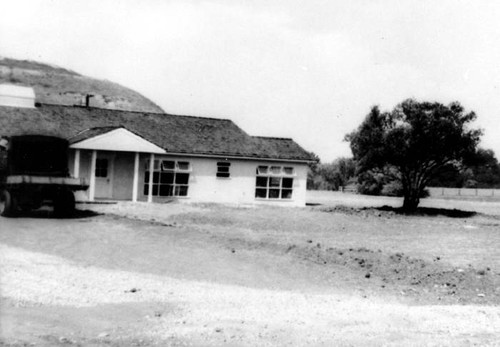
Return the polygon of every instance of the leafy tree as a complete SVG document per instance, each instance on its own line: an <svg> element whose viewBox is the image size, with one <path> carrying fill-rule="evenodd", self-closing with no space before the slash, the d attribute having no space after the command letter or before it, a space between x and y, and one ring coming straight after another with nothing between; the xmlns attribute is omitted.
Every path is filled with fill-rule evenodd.
<svg viewBox="0 0 500 347"><path fill-rule="evenodd" d="M496 187L500 185L500 165L497 160L494 153L491 149L486 149L478 148L478 149L471 158L467 160L465 164L469 167L470 176L468 180L469 187L484 188Z"/></svg>
<svg viewBox="0 0 500 347"><path fill-rule="evenodd" d="M315 189L314 187L314 183L315 179L318 175L318 170L320 163L320 159L318 155L313 152L309 152L312 158L313 156L314 160L315 161L311 161L308 165L307 184L306 182L307 189Z"/></svg>
<svg viewBox="0 0 500 347"><path fill-rule="evenodd" d="M358 166L358 174L362 174L370 170L380 172L401 182L404 197L403 210L407 212L414 212L417 208L426 186L430 180L448 165L458 165L474 151L479 141L481 131L476 129L468 129L469 124L477 117L474 112L465 113L463 108L457 101L447 106L434 102L418 102L412 99L404 101L389 112L381 112L377 106L373 107L358 129L347 135L346 140L350 142L350 146Z"/></svg>
<svg viewBox="0 0 500 347"><path fill-rule="evenodd" d="M402 196L401 188L396 188L397 192L390 192L385 188L388 186L394 186L394 182L397 182L398 187L400 185L399 181L395 181L395 180L392 175L388 175L381 171L376 169L372 170L368 170L360 173L357 177L357 188L359 193L367 195L377 195L375 196L383 195Z"/></svg>
<svg viewBox="0 0 500 347"><path fill-rule="evenodd" d="M316 180L317 189L322 190L338 190L338 173L332 162L327 164L320 165L318 172L318 176L319 176Z"/></svg>
<svg viewBox="0 0 500 347"><path fill-rule="evenodd" d="M430 186L448 187L454 187L459 188L463 187L474 188L492 188L500 186L500 165L497 160L493 151L490 149L479 148L464 160L462 165L458 166L448 165L435 177L429 183Z"/></svg>
<svg viewBox="0 0 500 347"><path fill-rule="evenodd" d="M444 166L440 172L429 181L428 185L434 187L439 187L460 188L464 186L466 182L471 176L471 172L465 167L452 164L449 164Z"/></svg>
<svg viewBox="0 0 500 347"><path fill-rule="evenodd" d="M310 168L308 176L308 181L307 188L314 190L338 190L340 186L346 186L350 179L351 181L355 174L355 164L352 158L342 158L335 159L332 163L324 164L319 164L316 166L314 171Z"/></svg>
<svg viewBox="0 0 500 347"><path fill-rule="evenodd" d="M337 173L338 180L339 186L344 186L348 184L352 181L355 176L356 172L356 166L355 162L352 158L348 158L342 157L337 159L333 162L333 166L334 166Z"/></svg>
<svg viewBox="0 0 500 347"><path fill-rule="evenodd" d="M387 176L378 170L368 170L359 173L357 177L357 189L358 193L366 195L374 195L376 196L381 195L382 190L384 185L387 181Z"/></svg>

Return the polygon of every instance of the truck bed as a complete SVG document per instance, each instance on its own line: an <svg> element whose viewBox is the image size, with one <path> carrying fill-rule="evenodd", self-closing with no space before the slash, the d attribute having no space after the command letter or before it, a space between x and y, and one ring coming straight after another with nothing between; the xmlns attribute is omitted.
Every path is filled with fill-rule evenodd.
<svg viewBox="0 0 500 347"><path fill-rule="evenodd" d="M63 177L36 176L26 175L12 175L6 177L5 183L8 185L19 185L23 184L32 185L52 185L65 186L73 191L78 190L86 190L89 186L87 180L83 178Z"/></svg>

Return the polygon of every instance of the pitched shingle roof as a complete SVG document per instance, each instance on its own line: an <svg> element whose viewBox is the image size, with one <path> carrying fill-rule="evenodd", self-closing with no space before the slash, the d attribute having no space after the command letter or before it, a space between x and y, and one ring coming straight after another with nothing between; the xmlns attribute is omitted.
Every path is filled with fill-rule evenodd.
<svg viewBox="0 0 500 347"><path fill-rule="evenodd" d="M75 142L101 134L122 126L173 154L206 155L240 157L302 161L310 161L315 159L311 155L291 139L258 137L250 136L228 119L222 119L172 115L168 114L136 112L83 107L40 104L35 109L8 107L0 107L0 136L10 136L28 134L35 134L57 136Z"/></svg>

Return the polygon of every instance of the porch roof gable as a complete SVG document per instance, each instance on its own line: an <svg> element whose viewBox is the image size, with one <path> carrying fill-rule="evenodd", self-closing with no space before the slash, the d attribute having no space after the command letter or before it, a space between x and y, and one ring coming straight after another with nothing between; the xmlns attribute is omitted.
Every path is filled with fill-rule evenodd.
<svg viewBox="0 0 500 347"><path fill-rule="evenodd" d="M151 142L123 127L99 127L97 128L88 129L78 134L74 137L70 139L70 148L107 151L133 152L162 154L166 154L165 150Z"/></svg>

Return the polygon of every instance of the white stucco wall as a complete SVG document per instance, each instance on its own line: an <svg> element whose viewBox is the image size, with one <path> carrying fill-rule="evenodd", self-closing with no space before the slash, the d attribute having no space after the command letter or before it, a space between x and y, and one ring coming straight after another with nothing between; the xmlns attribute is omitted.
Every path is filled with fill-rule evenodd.
<svg viewBox="0 0 500 347"><path fill-rule="evenodd" d="M191 169L189 182L188 197L178 197L179 201L186 202L208 202L246 204L265 204L287 206L305 206L306 197L307 165L302 163L291 163L272 161L228 160L231 164L229 178L216 178L217 162L225 159L183 157L159 155L155 155L155 159L186 161L190 163ZM256 168L261 165L294 167L295 171L292 199L273 200L255 199L256 177ZM132 183L134 154L125 152L117 152L115 157L113 187L113 199L122 200L132 200ZM144 194L144 176L146 161L150 158L149 154L140 154L138 198L141 201L146 201L148 196ZM90 151L81 150L80 159L80 177L90 178ZM78 200L88 200L88 192L76 194ZM70 172L73 174L74 150L70 156ZM154 197L154 201L160 201L170 199L170 197Z"/></svg>
<svg viewBox="0 0 500 347"><path fill-rule="evenodd" d="M224 159L157 156L154 158L170 160L185 161L190 162L192 170L190 174L188 197L186 198L182 197L178 200L189 202L210 202L225 203L248 204L265 204L289 206L305 206L306 196L307 164L302 164L267 161L237 160L228 160L231 164L229 178L220 178L216 177L217 167L217 161L224 161ZM294 177L293 192L292 199L275 200L255 199L256 177L256 168L260 165L270 165L294 167L296 176ZM146 157L141 155L141 176L139 182L143 185L144 179L144 169ZM139 196L144 200L148 197L143 194L142 186L139 190Z"/></svg>

